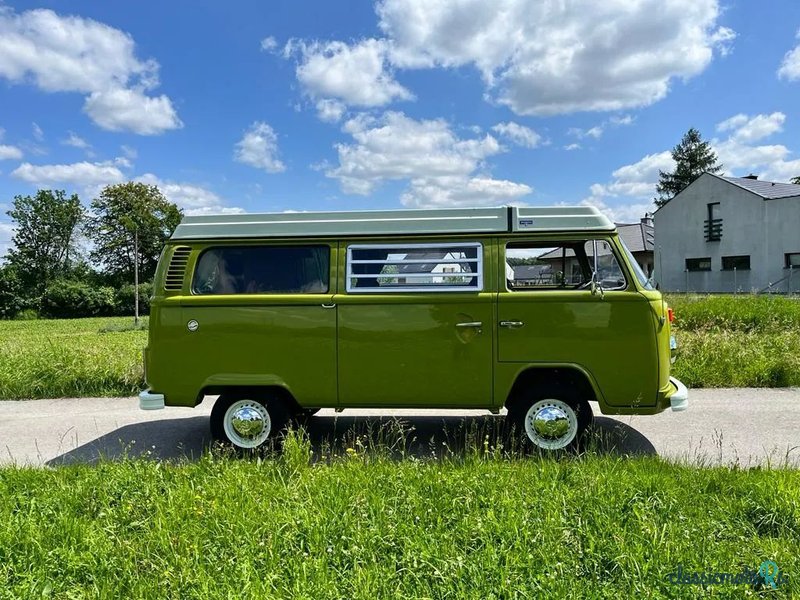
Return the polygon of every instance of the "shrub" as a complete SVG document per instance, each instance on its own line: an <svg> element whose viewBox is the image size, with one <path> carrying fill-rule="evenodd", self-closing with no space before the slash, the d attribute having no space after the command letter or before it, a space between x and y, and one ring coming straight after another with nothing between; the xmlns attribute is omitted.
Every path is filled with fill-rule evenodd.
<svg viewBox="0 0 800 600"><path fill-rule="evenodd" d="M7 266L0 268L0 318L5 319L10 319L25 308L25 301L22 295L22 288L16 272L13 268Z"/></svg>
<svg viewBox="0 0 800 600"><path fill-rule="evenodd" d="M122 316L129 316L135 314L135 289L133 285L124 285L115 292L115 314ZM151 283L140 283L139 288L139 315L148 315L150 310L150 296L152 295L153 287Z"/></svg>
<svg viewBox="0 0 800 600"><path fill-rule="evenodd" d="M113 314L115 306L113 288L105 287L93 287L86 283L78 281L62 280L52 283L47 287L41 301L41 311L44 316L55 318L74 318L98 316L107 316Z"/></svg>

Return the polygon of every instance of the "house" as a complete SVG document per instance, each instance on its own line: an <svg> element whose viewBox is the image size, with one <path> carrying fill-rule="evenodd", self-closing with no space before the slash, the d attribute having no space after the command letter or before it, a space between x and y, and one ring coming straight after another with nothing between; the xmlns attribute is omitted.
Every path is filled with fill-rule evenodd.
<svg viewBox="0 0 800 600"><path fill-rule="evenodd" d="M800 185L763 181L752 175L745 177L726 177L705 173L654 213L656 280L664 291L719 292L754 291L800 292L800 272L792 273L800 267Z"/></svg>

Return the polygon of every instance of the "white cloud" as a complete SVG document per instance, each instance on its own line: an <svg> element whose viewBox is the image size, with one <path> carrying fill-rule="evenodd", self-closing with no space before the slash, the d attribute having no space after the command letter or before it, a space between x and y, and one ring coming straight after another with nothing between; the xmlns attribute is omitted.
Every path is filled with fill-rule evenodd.
<svg viewBox="0 0 800 600"><path fill-rule="evenodd" d="M32 133L35 140L39 142L44 142L44 133L42 129L36 122L32 122Z"/></svg>
<svg viewBox="0 0 800 600"><path fill-rule="evenodd" d="M277 136L271 126L263 122L254 122L248 129L241 140L236 144L234 157L236 161L264 170L269 173L276 173L284 171L286 167L278 157Z"/></svg>
<svg viewBox="0 0 800 600"><path fill-rule="evenodd" d="M739 114L722 122L717 125L717 131L723 132L730 131L730 139L745 143L760 140L782 130L786 115L780 112L775 112L769 115L761 114L751 118L744 114Z"/></svg>
<svg viewBox="0 0 800 600"><path fill-rule="evenodd" d="M590 138L597 139L601 138L609 126L618 127L631 125L635 119L630 115L624 115L620 116L613 116L605 120L599 124L587 129L582 129L574 127L568 129L567 133L580 139Z"/></svg>
<svg viewBox="0 0 800 600"><path fill-rule="evenodd" d="M18 147L10 145L4 145L0 144L0 160L18 160L23 157L23 153Z"/></svg>
<svg viewBox="0 0 800 600"><path fill-rule="evenodd" d="M655 208L652 202L636 203L623 203L612 205L607 204L603 198L592 196L581 201L580 205L593 206L599 209L611 220L616 223L636 223L648 213L652 213Z"/></svg>
<svg viewBox="0 0 800 600"><path fill-rule="evenodd" d="M45 92L75 92L88 95L83 109L101 127L113 130L126 130L148 135L183 126L167 96L149 97L144 93L158 86L158 63L152 59L140 60L135 55L135 45L131 35L94 20L73 16L61 16L48 9L38 9L17 13L9 8L0 8L0 76L16 84L32 83Z"/></svg>
<svg viewBox="0 0 800 600"><path fill-rule="evenodd" d="M346 111L346 106L342 103L336 100L328 99L320 99L316 104L318 118L322 121L332 123L340 121Z"/></svg>
<svg viewBox="0 0 800 600"><path fill-rule="evenodd" d="M800 79L800 44L793 49L786 53L777 73L780 78L784 78L788 80L793 81ZM800 31L798 31L797 37L800 38Z"/></svg>
<svg viewBox="0 0 800 600"><path fill-rule="evenodd" d="M60 142L65 145L81 149L87 150L91 149L91 145L85 140L76 134L70 130L69 136L65 139Z"/></svg>
<svg viewBox="0 0 800 600"><path fill-rule="evenodd" d="M471 65L480 70L491 97L520 114L548 115L589 110L613 110L650 105L666 96L672 79L685 79L701 73L711 62L715 49L726 54L735 36L734 32L717 24L720 12L718 0L641 0L583 3L556 0L498 0L490 3L477 0L382 0L378 5L379 24L389 42L391 63L400 68L457 67Z"/></svg>
<svg viewBox="0 0 800 600"><path fill-rule="evenodd" d="M565 150L570 151L581 149L581 145L578 143L570 143L572 144L565 145L564 148Z"/></svg>
<svg viewBox="0 0 800 600"><path fill-rule="evenodd" d="M432 208L467 207L514 204L518 199L529 194L533 191L530 186L506 180L498 180L488 177L472 177L451 176L422 179L412 179L409 187L401 196L401 201L404 206L415 208Z"/></svg>
<svg viewBox="0 0 800 600"><path fill-rule="evenodd" d="M92 93L84 102L84 111L102 128L113 131L130 131L142 135L155 135L171 129L181 128L183 124L178 117L170 99L165 95L154 97L147 96L139 89L118 89Z"/></svg>
<svg viewBox="0 0 800 600"><path fill-rule="evenodd" d="M178 183L170 181L166 181L151 173L146 173L135 180L150 185L156 185L168 200L183 209L186 214L191 215L216 214L236 214L245 212L242 208L227 206L224 200L215 193L199 185L188 183Z"/></svg>
<svg viewBox="0 0 800 600"><path fill-rule="evenodd" d="M430 120L415 120L401 113L389 111L378 117L361 114L345 122L342 130L352 136L354 142L337 144L339 164L327 170L325 175L338 180L345 193L367 195L386 181L409 181L409 186L400 198L403 204L409 206L463 206L491 205L515 200L531 192L531 188L524 184L494 179L485 173L485 159L503 151L502 147L492 135L471 139L462 139L455 135L448 123L442 119Z"/></svg>
<svg viewBox="0 0 800 600"><path fill-rule="evenodd" d="M533 148L539 145L543 138L535 131L525 126L512 122L505 123L499 123L492 127L492 130L516 144L524 147Z"/></svg>
<svg viewBox="0 0 800 600"><path fill-rule="evenodd" d="M11 246L11 241L14 234L13 225L10 223L0 222L0 258L4 257L7 253Z"/></svg>
<svg viewBox="0 0 800 600"><path fill-rule="evenodd" d="M260 46L263 51L270 52L274 51L277 47L278 44L276 39L272 36L268 36L261 40Z"/></svg>
<svg viewBox="0 0 800 600"><path fill-rule="evenodd" d="M11 172L11 176L35 186L44 187L50 187L66 184L84 190L121 182L127 178L113 162L98 162L92 163L83 161L69 164L34 165L27 162L23 163Z"/></svg>
<svg viewBox="0 0 800 600"><path fill-rule="evenodd" d="M633 198L648 198L652 199L655 195L655 187L659 179L659 171L667 172L674 169L674 162L669 151L647 155L635 163L623 166L612 172L613 180L606 184L595 184L591 186L591 191L594 198L609 196L625 196Z"/></svg>
<svg viewBox="0 0 800 600"><path fill-rule="evenodd" d="M129 159L134 160L138 157L138 152L135 148L125 145L121 145L120 149L125 156Z"/></svg>
<svg viewBox="0 0 800 600"><path fill-rule="evenodd" d="M388 45L386 41L373 39L366 39L352 45L336 41L323 44L315 42L310 44L294 41L289 41L285 54L292 55L296 49L300 54L300 62L296 69L296 75L306 92L314 99L336 99L348 105L366 107L382 106L396 100L413 100L413 95L395 80L388 69L387 57Z"/></svg>

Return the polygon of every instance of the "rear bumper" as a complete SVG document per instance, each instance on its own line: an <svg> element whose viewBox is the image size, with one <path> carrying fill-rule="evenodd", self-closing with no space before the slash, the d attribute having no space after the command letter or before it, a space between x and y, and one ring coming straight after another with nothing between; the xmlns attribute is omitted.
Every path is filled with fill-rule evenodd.
<svg viewBox="0 0 800 600"><path fill-rule="evenodd" d="M669 395L670 406L673 411L683 411L688 409L688 390L684 384L674 377L670 377L670 382L676 389L676 391Z"/></svg>
<svg viewBox="0 0 800 600"><path fill-rule="evenodd" d="M151 393L149 390L145 390L139 393L139 405L141 410L156 410L165 408L165 396L162 394Z"/></svg>

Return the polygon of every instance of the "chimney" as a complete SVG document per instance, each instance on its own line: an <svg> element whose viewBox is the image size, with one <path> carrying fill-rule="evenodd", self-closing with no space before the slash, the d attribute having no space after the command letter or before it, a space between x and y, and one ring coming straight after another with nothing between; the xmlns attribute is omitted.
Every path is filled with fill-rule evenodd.
<svg viewBox="0 0 800 600"><path fill-rule="evenodd" d="M644 217L641 218L641 224L647 226L653 226L653 215L650 213L645 213Z"/></svg>
<svg viewBox="0 0 800 600"><path fill-rule="evenodd" d="M758 180L758 175L752 174L752 173L742 178L754 180Z"/></svg>

